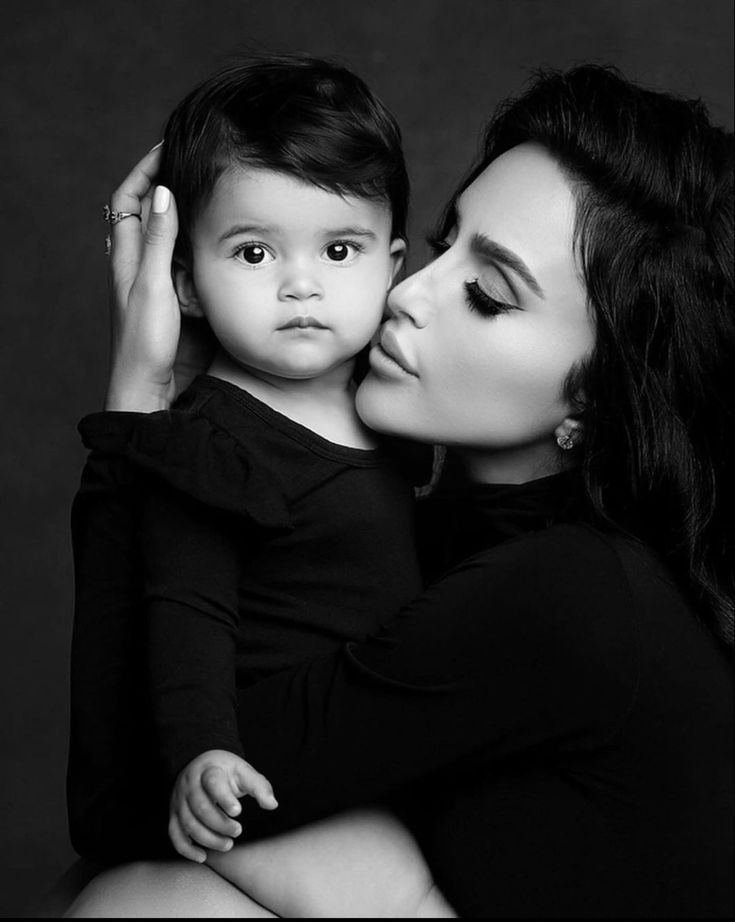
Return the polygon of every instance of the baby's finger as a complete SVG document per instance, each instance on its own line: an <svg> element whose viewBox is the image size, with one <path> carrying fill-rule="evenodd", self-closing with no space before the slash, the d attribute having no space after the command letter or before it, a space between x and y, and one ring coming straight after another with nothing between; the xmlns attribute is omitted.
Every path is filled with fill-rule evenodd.
<svg viewBox="0 0 735 922"><path fill-rule="evenodd" d="M201 782L203 788L213 803L217 804L229 817L238 816L241 811L237 790L233 790L233 783L226 772L221 768L213 766L208 768L202 773Z"/></svg>
<svg viewBox="0 0 735 922"><path fill-rule="evenodd" d="M176 851L184 858L200 863L206 861L206 852L202 849L197 847L191 842L182 829L177 815L173 814L170 818L168 828L168 833L171 842Z"/></svg>
<svg viewBox="0 0 735 922"><path fill-rule="evenodd" d="M202 777L202 791L190 794L188 798L188 805L194 817L212 831L230 837L240 836L242 829L239 823L225 814L217 804L216 796L212 795L207 788Z"/></svg>
<svg viewBox="0 0 735 922"><path fill-rule="evenodd" d="M240 796L249 795L253 797L261 808L269 810L277 808L278 804L271 785L267 778L246 763L247 767L243 766L237 766L234 771Z"/></svg>
<svg viewBox="0 0 735 922"><path fill-rule="evenodd" d="M195 843L209 849L225 852L230 850L234 843L232 838L215 833L209 829L194 816L188 803L184 801L178 809L178 821L185 835Z"/></svg>

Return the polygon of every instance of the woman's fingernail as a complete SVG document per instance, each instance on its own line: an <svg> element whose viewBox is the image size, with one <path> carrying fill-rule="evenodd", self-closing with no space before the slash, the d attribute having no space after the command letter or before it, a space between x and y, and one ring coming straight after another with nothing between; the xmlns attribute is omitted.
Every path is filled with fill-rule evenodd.
<svg viewBox="0 0 735 922"><path fill-rule="evenodd" d="M163 143L163 139L157 143L150 149L148 153L150 153L157 149L161 147Z"/></svg>
<svg viewBox="0 0 735 922"><path fill-rule="evenodd" d="M155 190L152 202L152 211L157 214L162 214L167 211L170 203L170 192L166 187L158 185Z"/></svg>

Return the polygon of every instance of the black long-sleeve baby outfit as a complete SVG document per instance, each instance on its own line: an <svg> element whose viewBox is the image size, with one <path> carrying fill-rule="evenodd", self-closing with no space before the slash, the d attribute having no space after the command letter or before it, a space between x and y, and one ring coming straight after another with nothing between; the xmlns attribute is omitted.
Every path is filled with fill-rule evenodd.
<svg viewBox="0 0 735 922"><path fill-rule="evenodd" d="M415 548L412 484L386 444L368 451L334 444L276 411L234 384L201 375L168 412L118 415L112 428L106 413L88 417L81 426L86 441L100 449L86 470L74 512L77 520L99 486L96 476L105 450L125 453L127 502L134 511L139 552L132 568L139 591L139 625L147 637L136 650L150 683L151 730L161 762L162 778L170 783L192 758L209 749L226 749L247 757L247 715L237 715L236 690L272 673L331 651L344 641L363 638L378 627L380 620L417 595L422 586ZM103 621L111 561L101 562L98 547L91 567L86 552L79 554L77 638L84 618ZM85 676L84 657L74 656L74 688L83 680L86 695L95 695ZM114 515L102 516L96 527L105 534L118 529ZM88 734L75 722L75 740Z"/></svg>
<svg viewBox="0 0 735 922"><path fill-rule="evenodd" d="M445 574L374 635L237 691L248 757L272 782L280 806L265 812L247 798L243 800L243 841L277 833L349 806L386 799L397 805L417 835L440 887L462 917L724 917L733 910L733 680L731 663L699 620L662 561L649 549L620 535L604 533L586 522L573 472L518 486L479 486L436 495L441 531L450 538ZM106 458L105 488L77 509L77 555L84 555L96 511L121 509L122 460ZM78 638L80 659L91 654L82 631ZM99 831L87 823L92 847ZM111 803L102 791L99 804Z"/></svg>

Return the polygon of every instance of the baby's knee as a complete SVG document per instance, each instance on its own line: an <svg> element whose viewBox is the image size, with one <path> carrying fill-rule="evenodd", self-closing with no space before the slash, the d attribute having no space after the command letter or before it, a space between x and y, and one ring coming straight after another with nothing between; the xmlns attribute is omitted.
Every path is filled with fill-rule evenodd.
<svg viewBox="0 0 735 922"><path fill-rule="evenodd" d="M125 908L133 911L139 900L139 894L152 872L147 862L137 862L111 868L100 873L88 883L64 914L63 918L103 918L121 915L121 902L125 904Z"/></svg>
<svg viewBox="0 0 735 922"><path fill-rule="evenodd" d="M432 883L426 892L424 896L420 899L415 912L415 917L420 918L454 918L458 917L456 912L455 912L439 889L436 884Z"/></svg>

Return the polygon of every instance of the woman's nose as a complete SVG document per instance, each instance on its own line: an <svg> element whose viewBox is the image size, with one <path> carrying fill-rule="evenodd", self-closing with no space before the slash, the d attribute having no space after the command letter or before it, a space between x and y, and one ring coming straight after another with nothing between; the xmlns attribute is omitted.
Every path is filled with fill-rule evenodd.
<svg viewBox="0 0 735 922"><path fill-rule="evenodd" d="M304 300L323 297L323 287L317 271L312 267L300 263L296 263L288 268L281 282L279 290L279 297L283 300Z"/></svg>
<svg viewBox="0 0 735 922"><path fill-rule="evenodd" d="M427 324L432 310L432 305L430 295L431 287L428 271L430 267L426 267L410 276L393 288L389 293L387 301L387 308L390 315L397 318L404 314L414 326L421 328Z"/></svg>

